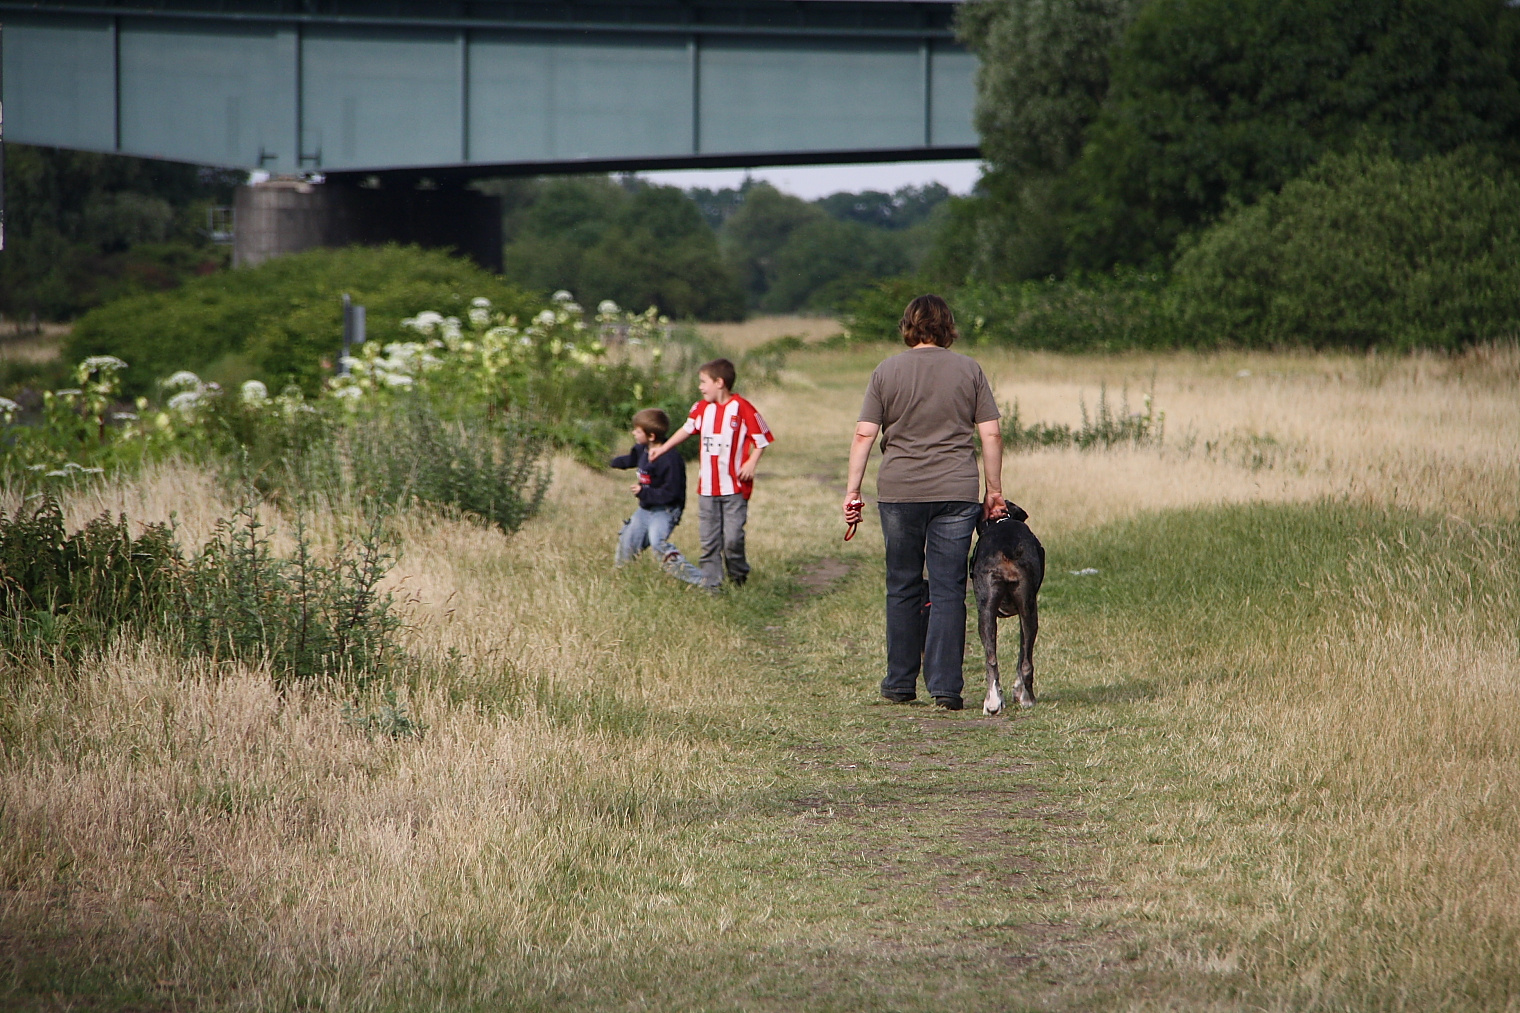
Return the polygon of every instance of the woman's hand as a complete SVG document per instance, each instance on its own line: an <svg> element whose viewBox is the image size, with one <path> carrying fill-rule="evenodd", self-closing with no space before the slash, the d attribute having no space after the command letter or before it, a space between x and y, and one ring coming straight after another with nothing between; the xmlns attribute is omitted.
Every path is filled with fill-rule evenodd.
<svg viewBox="0 0 1520 1013"><path fill-rule="evenodd" d="M1008 511L1005 499L1001 492L989 490L985 496L983 506L983 520L989 520L1006 515Z"/></svg>
<svg viewBox="0 0 1520 1013"><path fill-rule="evenodd" d="M647 454L648 461L653 462L655 461L666 452L666 446L662 444L649 447Z"/></svg>
<svg viewBox="0 0 1520 1013"><path fill-rule="evenodd" d="M862 521L864 503L858 490L847 491L843 504L843 511L845 524L858 524Z"/></svg>

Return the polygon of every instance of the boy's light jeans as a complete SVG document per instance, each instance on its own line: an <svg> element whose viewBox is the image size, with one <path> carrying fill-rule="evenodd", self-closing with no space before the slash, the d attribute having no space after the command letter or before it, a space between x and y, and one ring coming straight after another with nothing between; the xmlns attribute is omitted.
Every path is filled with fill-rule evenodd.
<svg viewBox="0 0 1520 1013"><path fill-rule="evenodd" d="M633 559L646 548L651 548L663 568L685 582L699 585L703 583L701 572L686 560L680 552L668 539L681 518L682 508L662 506L651 508L639 507L624 525L619 537L616 559L616 565L621 566Z"/></svg>

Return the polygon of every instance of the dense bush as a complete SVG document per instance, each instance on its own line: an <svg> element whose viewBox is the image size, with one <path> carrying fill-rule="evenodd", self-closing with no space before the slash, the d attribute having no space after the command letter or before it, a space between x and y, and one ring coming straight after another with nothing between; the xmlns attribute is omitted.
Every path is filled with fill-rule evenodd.
<svg viewBox="0 0 1520 1013"><path fill-rule="evenodd" d="M972 284L957 290L941 290L951 302L963 340L1004 343L1020 347L1064 351L1111 351L1139 347L1163 347L1183 341L1185 334L1177 326L1166 296L1165 280L1161 276L1134 272L1119 272L1115 274L1003 284ZM919 279L896 279L872 287L851 302L847 315L848 335L855 340L900 340L897 323L905 306L913 297L936 288Z"/></svg>
<svg viewBox="0 0 1520 1013"><path fill-rule="evenodd" d="M12 517L0 517L0 653L30 652L44 656L75 656L80 650L101 644L119 627L140 631L161 627L170 616L174 582L183 561L168 528L152 524L134 539L123 516L116 521L103 514L72 535L66 529L58 502L46 497L29 509L23 505Z"/></svg>
<svg viewBox="0 0 1520 1013"><path fill-rule="evenodd" d="M381 410L361 413L288 459L276 477L294 494L336 494L349 502L400 507L416 502L461 511L491 523L510 535L538 511L549 484L549 471L543 462L546 443L541 433L517 415L470 423L443 419L425 392L414 391Z"/></svg>
<svg viewBox="0 0 1520 1013"><path fill-rule="evenodd" d="M1227 216L1178 258L1174 282L1179 314L1199 343L1415 348L1452 348L1514 335L1520 323L1520 180L1491 160L1462 152L1408 164L1384 154L1364 152L1331 157L1277 194Z"/></svg>
<svg viewBox="0 0 1520 1013"><path fill-rule="evenodd" d="M123 380L126 395L150 394L155 380L186 368L229 387L255 376L277 390L293 382L309 394L314 394L341 351L341 296L345 293L367 308L368 336L381 341L405 340L400 321L425 306L463 315L470 296L485 296L504 311L528 317L538 305L523 293L467 261L436 251L393 246L322 249L272 260L258 266L191 281L176 290L120 300L90 312L79 320L64 347L65 356L116 355L132 365Z"/></svg>
<svg viewBox="0 0 1520 1013"><path fill-rule="evenodd" d="M1329 153L1348 151L1365 134L1386 142L1396 157L1414 159L1478 144L1513 154L1520 113L1520 11L1500 0L1249 0L1225 5L1214 0L1152 0L1140 7L1113 54L1110 86L1069 179L1068 241L1072 267L1103 270L1114 264L1163 266L1180 237L1208 223L1230 206L1271 194Z"/></svg>
<svg viewBox="0 0 1520 1013"><path fill-rule="evenodd" d="M67 661L106 644L119 633L154 634L188 654L269 663L279 677L360 676L382 670L395 654L394 636L400 625L393 595L378 588L392 561L375 524L322 560L315 555L303 524L297 519L295 556L276 556L251 500L245 500L233 519L221 522L212 538L187 560L166 525L150 525L134 539L124 516L114 521L104 514L73 534L67 531L57 501L45 496L34 506L0 518L0 656Z"/></svg>

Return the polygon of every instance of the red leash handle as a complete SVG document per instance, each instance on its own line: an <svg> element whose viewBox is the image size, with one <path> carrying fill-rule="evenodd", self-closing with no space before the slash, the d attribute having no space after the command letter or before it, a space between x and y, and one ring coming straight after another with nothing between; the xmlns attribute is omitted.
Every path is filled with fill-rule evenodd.
<svg viewBox="0 0 1520 1013"><path fill-rule="evenodd" d="M847 505L851 508L854 508L852 512L856 519L846 521L846 532L844 536L844 541L850 541L855 535L860 522L860 518L861 510L864 505L864 501L856 499ZM846 516L847 518L851 515L847 512Z"/></svg>

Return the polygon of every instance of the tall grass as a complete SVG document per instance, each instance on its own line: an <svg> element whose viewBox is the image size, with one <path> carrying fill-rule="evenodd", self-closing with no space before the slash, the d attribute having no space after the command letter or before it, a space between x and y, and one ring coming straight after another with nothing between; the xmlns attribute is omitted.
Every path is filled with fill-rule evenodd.
<svg viewBox="0 0 1520 1013"><path fill-rule="evenodd" d="M410 666L355 692L272 679L267 663L175 657L159 643L122 639L69 675L8 674L0 688L0 923L12 959L0 979L5 1000L238 1009L763 1008L1501 1008L1517 990L1520 866L1513 860L1517 585L1516 354L1461 358L984 356L999 395L1054 423L1077 424L1082 390L1155 378L1169 424L1161 445L1053 449L1011 458L1005 482L1051 553L1039 650L1040 708L994 724L875 704L882 632L879 533L840 541L841 462L873 353L799 352L760 406L779 435L758 478L749 531L756 574L741 594L717 600L684 595L652 567L610 568L613 539L631 500L622 481L559 460L541 512L510 536L473 518L407 509L389 519L405 553L379 587L404 594ZM203 471L165 465L64 502L67 524L124 509L138 526L179 516L186 539L206 540L226 508ZM1197 448L1242 431L1277 436L1289 455L1272 470ZM794 578L828 556L840 574L814 594ZM353 517L318 515L312 536L333 545ZM969 824L924 824L933 812L968 813ZM986 872L961 873L966 854L989 856ZM290 555L293 533L279 531L270 551Z"/></svg>

